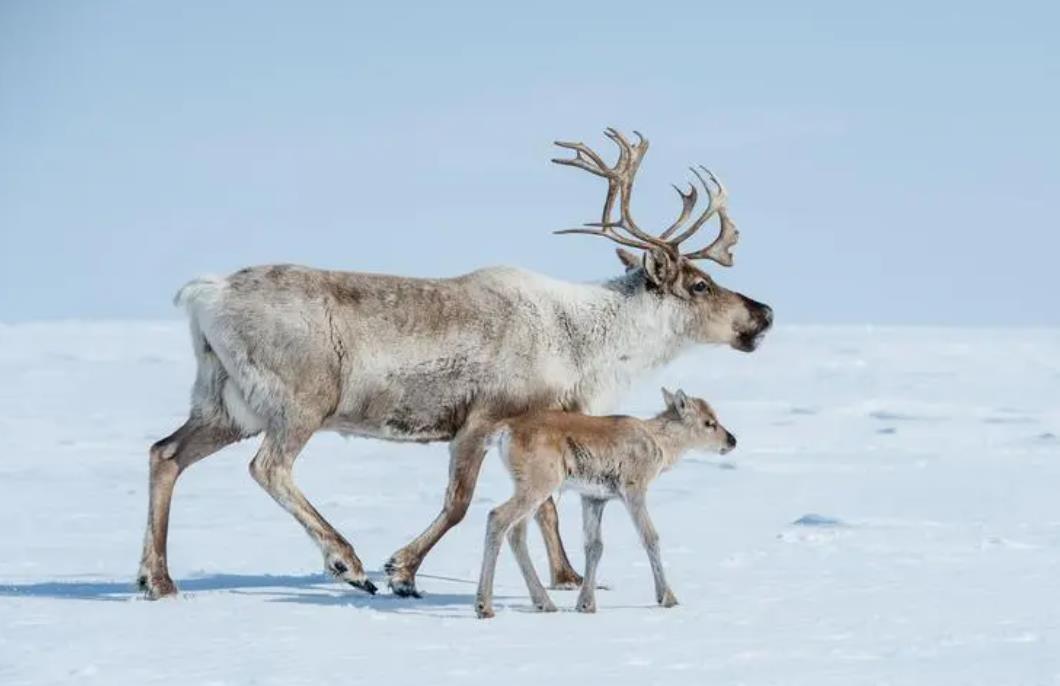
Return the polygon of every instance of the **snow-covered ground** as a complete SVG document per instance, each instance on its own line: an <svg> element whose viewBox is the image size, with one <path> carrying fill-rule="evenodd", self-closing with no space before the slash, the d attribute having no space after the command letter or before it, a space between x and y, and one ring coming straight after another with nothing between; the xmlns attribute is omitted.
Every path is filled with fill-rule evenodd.
<svg viewBox="0 0 1060 686"><path fill-rule="evenodd" d="M753 356L716 348L688 355L631 391L620 409L642 415L660 407L657 387L664 383L706 396L741 442L728 457L693 456L657 482L651 504L679 608L654 607L650 569L621 507L612 504L605 517L600 610L594 617L573 613L574 592L553 592L560 614L533 614L515 563L505 549L498 575L498 617L475 620L472 605L486 513L510 492L502 466L489 456L469 517L428 557L419 580L425 598L369 597L324 579L319 555L301 529L252 482L245 469L257 441L230 448L187 471L176 489L170 541L170 567L183 592L178 601L142 602L132 588L145 518L147 446L183 421L193 366L183 322L0 325L0 684L407 684L707 683L728 684L1060 684L1060 331L845 328L779 328ZM448 463L444 446L395 445L320 435L299 461L298 477L309 497L350 540L381 583L381 562L431 520L440 505ZM563 530L570 552L580 566L580 517L575 496L561 500ZM543 572L544 551L535 532L531 541Z"/></svg>

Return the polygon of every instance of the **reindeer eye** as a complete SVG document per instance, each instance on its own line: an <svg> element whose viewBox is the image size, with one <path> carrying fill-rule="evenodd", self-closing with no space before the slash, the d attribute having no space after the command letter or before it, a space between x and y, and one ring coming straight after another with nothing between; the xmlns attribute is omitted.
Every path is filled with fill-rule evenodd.
<svg viewBox="0 0 1060 686"><path fill-rule="evenodd" d="M711 429L715 429L717 425L714 421L710 420L706 420L704 424L706 428Z"/></svg>
<svg viewBox="0 0 1060 686"><path fill-rule="evenodd" d="M692 286L692 290L697 293L705 293L708 289L708 284L704 281L700 280L695 282Z"/></svg>

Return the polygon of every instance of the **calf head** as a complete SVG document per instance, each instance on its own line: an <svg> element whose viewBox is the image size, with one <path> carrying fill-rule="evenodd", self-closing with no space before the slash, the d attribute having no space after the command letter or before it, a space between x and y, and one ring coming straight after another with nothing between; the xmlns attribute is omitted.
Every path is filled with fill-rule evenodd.
<svg viewBox="0 0 1060 686"><path fill-rule="evenodd" d="M679 427L687 447L725 454L735 448L737 442L735 436L720 423L710 405L701 398L687 396L682 389L673 394L663 387L662 391L667 409L661 414Z"/></svg>

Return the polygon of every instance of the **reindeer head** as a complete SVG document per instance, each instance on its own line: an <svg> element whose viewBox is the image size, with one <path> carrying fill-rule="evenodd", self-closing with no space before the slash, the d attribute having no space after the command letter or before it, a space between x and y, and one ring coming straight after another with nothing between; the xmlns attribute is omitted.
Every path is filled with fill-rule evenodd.
<svg viewBox="0 0 1060 686"><path fill-rule="evenodd" d="M604 133L619 147L619 159L609 167L598 154L582 143L556 141L556 145L576 152L573 159L552 159L554 163L581 168L608 181L608 190L600 222L584 224L586 228L562 230L559 234L575 233L602 236L622 245L642 250L643 254L639 262L631 253L620 249L619 256L628 269L642 268L648 285L665 296L675 298L690 311L692 326L688 334L694 340L705 343L726 343L741 351L752 352L772 323L772 309L739 293L723 288L695 264L695 260L708 259L728 268L733 264L731 249L740 234L728 214L726 190L716 176L704 167L691 169L708 197L708 207L686 228L682 228L691 216L698 199L698 189L690 183L688 193L674 186L681 199L682 209L677 219L657 236L640 229L630 213L630 202L633 180L650 142L635 131L638 141L632 144L617 130L609 128ZM681 244L692 236L715 215L719 217L720 231L714 241L704 248L688 253L681 253ZM611 215L618 198L621 219L612 222Z"/></svg>
<svg viewBox="0 0 1060 686"><path fill-rule="evenodd" d="M736 447L737 441L734 435L721 425L710 405L701 398L688 396L680 389L673 393L663 387L662 392L666 406L661 416L681 427L683 439L689 447L725 454Z"/></svg>

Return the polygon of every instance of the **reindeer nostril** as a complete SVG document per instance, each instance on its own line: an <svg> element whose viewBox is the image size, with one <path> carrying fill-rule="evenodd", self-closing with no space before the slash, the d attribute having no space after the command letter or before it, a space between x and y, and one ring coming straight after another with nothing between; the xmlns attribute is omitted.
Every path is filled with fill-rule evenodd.
<svg viewBox="0 0 1060 686"><path fill-rule="evenodd" d="M770 326L773 322L773 312L772 308L766 305L762 305L762 318L766 325L766 326Z"/></svg>
<svg viewBox="0 0 1060 686"><path fill-rule="evenodd" d="M736 437L730 433L727 433L727 443L728 447L733 448L736 446L737 442Z"/></svg>

